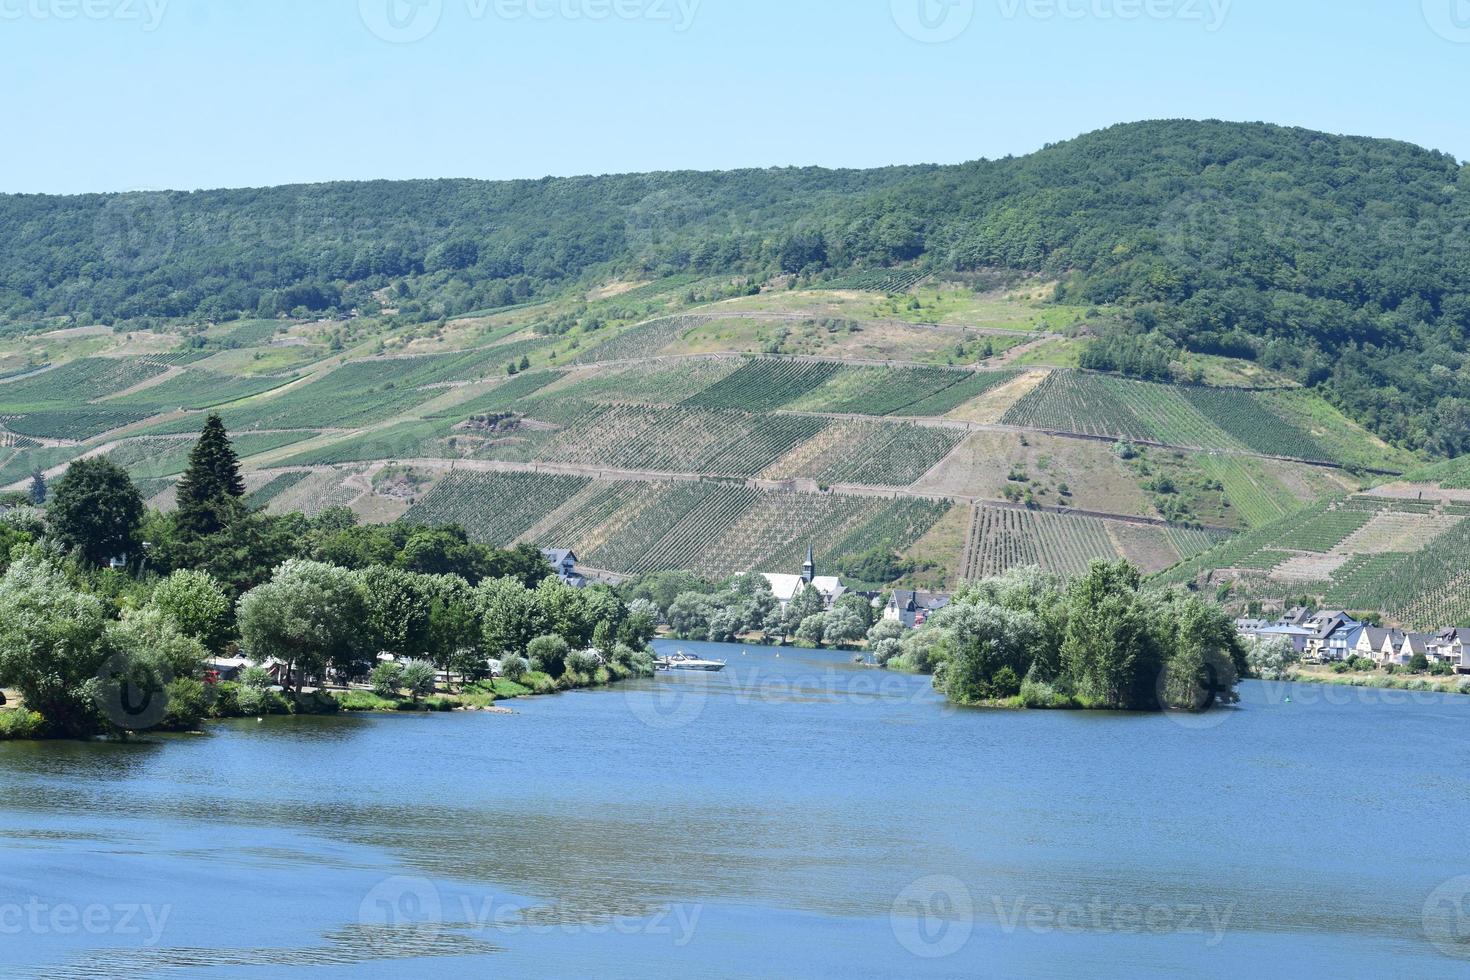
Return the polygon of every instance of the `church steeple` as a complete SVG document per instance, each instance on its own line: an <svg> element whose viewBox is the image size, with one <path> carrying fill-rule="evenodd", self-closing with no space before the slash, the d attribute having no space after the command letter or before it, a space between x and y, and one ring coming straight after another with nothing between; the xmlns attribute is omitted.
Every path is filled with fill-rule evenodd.
<svg viewBox="0 0 1470 980"><path fill-rule="evenodd" d="M805 582L809 585L813 583L815 576L814 548L812 544L809 544L807 558L803 566L803 572L802 576Z"/></svg>

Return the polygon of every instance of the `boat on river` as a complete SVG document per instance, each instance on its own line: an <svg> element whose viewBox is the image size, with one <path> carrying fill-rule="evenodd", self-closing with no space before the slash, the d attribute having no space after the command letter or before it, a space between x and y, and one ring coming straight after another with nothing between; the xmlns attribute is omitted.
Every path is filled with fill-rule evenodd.
<svg viewBox="0 0 1470 980"><path fill-rule="evenodd" d="M725 661L718 661L701 659L680 651L667 657L661 658L657 663L658 669L662 671L671 671L678 670L689 671L718 672L724 670L727 665Z"/></svg>

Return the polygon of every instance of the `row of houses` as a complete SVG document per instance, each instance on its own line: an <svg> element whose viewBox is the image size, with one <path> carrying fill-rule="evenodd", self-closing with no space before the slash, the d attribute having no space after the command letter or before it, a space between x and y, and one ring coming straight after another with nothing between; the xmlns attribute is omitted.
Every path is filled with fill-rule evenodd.
<svg viewBox="0 0 1470 980"><path fill-rule="evenodd" d="M1342 611L1315 611L1297 607L1275 622L1247 618L1237 621L1237 629L1243 637L1254 641L1287 640L1305 661L1316 663L1336 663L1358 658L1368 659L1381 666L1407 666L1420 654L1431 663L1449 664L1459 672L1470 673L1470 629L1447 628L1436 633L1419 633L1361 623Z"/></svg>

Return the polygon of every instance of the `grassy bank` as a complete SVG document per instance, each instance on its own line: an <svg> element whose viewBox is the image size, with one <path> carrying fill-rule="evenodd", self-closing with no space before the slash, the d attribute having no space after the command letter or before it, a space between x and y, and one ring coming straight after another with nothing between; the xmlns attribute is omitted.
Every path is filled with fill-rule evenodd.
<svg viewBox="0 0 1470 980"><path fill-rule="evenodd" d="M1291 680L1296 682L1388 690L1397 690L1462 695L1470 695L1470 677L1464 676L1434 677L1426 675L1397 674L1389 675L1378 671L1337 673L1328 667L1307 667L1294 670Z"/></svg>
<svg viewBox="0 0 1470 980"><path fill-rule="evenodd" d="M499 702L607 686L638 676L636 670L616 663L588 673L569 671L558 679L539 672L527 672L518 683L504 678L466 683L456 692L413 698L399 693L387 698L367 689L305 693L301 695L278 691L250 691L231 681L209 688L210 697L204 713L207 721L270 716L327 715L342 713L377 713L481 711L494 708ZM0 741L48 739L47 726L41 715L19 708L0 709ZM163 726L151 731L170 731Z"/></svg>

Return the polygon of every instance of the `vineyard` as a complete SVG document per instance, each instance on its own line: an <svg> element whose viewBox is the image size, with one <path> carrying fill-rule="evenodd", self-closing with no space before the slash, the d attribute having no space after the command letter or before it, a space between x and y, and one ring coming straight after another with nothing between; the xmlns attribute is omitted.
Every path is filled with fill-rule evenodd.
<svg viewBox="0 0 1470 980"><path fill-rule="evenodd" d="M708 318L695 316L681 316L653 320L633 327L578 356L573 363L583 365L653 356L678 340L687 331L704 322Z"/></svg>
<svg viewBox="0 0 1470 980"><path fill-rule="evenodd" d="M1224 488L1225 495L1241 518L1251 527L1259 527L1273 522L1299 509L1303 504L1286 486L1266 472L1260 461L1240 456L1209 455L1200 457L1198 462L1205 475L1219 482Z"/></svg>
<svg viewBox="0 0 1470 980"><path fill-rule="evenodd" d="M49 409L76 408L80 399L98 399L127 390L164 373L168 368L139 359L82 358L39 373L0 383L0 414L18 414Z"/></svg>
<svg viewBox="0 0 1470 980"><path fill-rule="evenodd" d="M810 542L823 561L880 546L906 550L950 509L946 502L759 491L739 482L697 481L666 483L605 482L530 473L487 474L458 472L450 475L409 511L406 520L459 523L477 540L500 545L526 540L539 546L573 548L587 566L625 574L684 568L717 579L752 570L798 570Z"/></svg>
<svg viewBox="0 0 1470 980"><path fill-rule="evenodd" d="M912 270L896 270L879 269L856 273L822 283L822 288L835 291L845 290L874 292L890 294L906 292L930 277L928 273Z"/></svg>
<svg viewBox="0 0 1470 980"><path fill-rule="evenodd" d="M82 408L37 411L5 422L6 427L17 434L34 438L84 442L110 431L145 420L154 413L146 411L133 411L103 408Z"/></svg>
<svg viewBox="0 0 1470 980"><path fill-rule="evenodd" d="M963 430L924 427L913 425L875 424L866 426L860 452L846 456L837 454L827 458L812 475L822 484L846 483L867 486L905 487L916 482L953 451L963 440L966 434Z"/></svg>
<svg viewBox="0 0 1470 980"><path fill-rule="evenodd" d="M1227 541L1155 578L1159 584L1183 584L1200 581L1233 581L1236 599L1274 599L1289 585L1294 594L1313 590L1326 606L1361 611L1382 611L1394 622L1416 629L1438 628L1464 619L1470 612L1470 595L1465 592L1470 555L1470 519L1438 502L1357 496L1343 500L1326 500L1269 525Z"/></svg>
<svg viewBox="0 0 1470 980"><path fill-rule="evenodd" d="M819 387L839 372L839 364L757 359L750 361L735 372L686 400L683 404L695 407L736 409L755 412L768 411L779 408Z"/></svg>
<svg viewBox="0 0 1470 980"><path fill-rule="evenodd" d="M934 394L906 406L898 414L915 417L929 417L946 415L961 406L1015 379L1020 372L1006 370L975 372L958 383L942 389Z"/></svg>
<svg viewBox="0 0 1470 980"><path fill-rule="evenodd" d="M291 489L312 475L309 471L292 471L277 475L247 496L246 502L251 508L263 509L278 497Z"/></svg>
<svg viewBox="0 0 1470 980"><path fill-rule="evenodd" d="M522 461L532 460L642 471L753 476L801 443L817 435L827 424L824 419L785 415L766 416L734 411L680 407L659 408L634 405L599 405L563 403L553 412L537 412L541 416L549 415L561 428L549 431L526 431L520 438L492 443L478 455L482 458Z"/></svg>
<svg viewBox="0 0 1470 980"><path fill-rule="evenodd" d="M497 546L508 546L539 521L541 517L560 506L591 482L583 478L543 474L510 474L457 471L450 474L410 508L404 518L407 522L434 525L460 525L478 541Z"/></svg>
<svg viewBox="0 0 1470 980"><path fill-rule="evenodd" d="M1117 398L1112 389L1096 376L1067 371L1052 371L1043 382L1013 405L1001 419L1002 424L1030 428L1145 440L1153 438L1153 430L1145 424Z"/></svg>
<svg viewBox="0 0 1470 980"><path fill-rule="evenodd" d="M127 440L108 453L108 457L128 470L136 480L159 479L178 475L186 469L190 452L195 444L195 438L181 437L151 437ZM231 439L235 450L241 459L287 446L309 437L312 433L292 432L244 434Z"/></svg>
<svg viewBox="0 0 1470 980"><path fill-rule="evenodd" d="M1257 453L1311 460L1330 460L1331 456L1311 435L1269 411L1253 393L1232 389L1187 387L1181 389L1185 397L1218 427Z"/></svg>
<svg viewBox="0 0 1470 980"><path fill-rule="evenodd" d="M565 386L559 390L560 397L612 404L675 405L692 398L741 369L743 360L735 358L685 360L672 363L658 362L608 369Z"/></svg>
<svg viewBox="0 0 1470 980"><path fill-rule="evenodd" d="M1016 509L980 507L973 525L964 577L971 580L995 576L1013 568L1035 565L1056 573L1074 575L1084 573L1094 559L1116 560L1119 556L1101 520L1040 513Z"/></svg>
<svg viewBox="0 0 1470 980"><path fill-rule="evenodd" d="M1053 371L1042 383L1012 406L1001 419L1006 425L1146 441L1210 450L1247 450L1264 455L1330 462L1330 456L1311 435L1270 411L1256 393L1233 389L1163 385L1071 371Z"/></svg>
<svg viewBox="0 0 1470 980"><path fill-rule="evenodd" d="M105 404L123 407L134 406L162 411L183 410L202 410L229 403L276 389L296 380L295 376L271 377L236 377L198 369L186 369L175 377L135 392L110 399Z"/></svg>
<svg viewBox="0 0 1470 980"><path fill-rule="evenodd" d="M932 399L951 388L972 378L969 372L937 368L908 368L892 370L866 367L851 367L845 369L827 384L788 406L793 409L842 414L859 414L879 416L902 414L913 405Z"/></svg>

